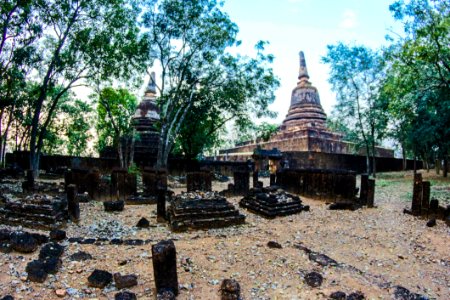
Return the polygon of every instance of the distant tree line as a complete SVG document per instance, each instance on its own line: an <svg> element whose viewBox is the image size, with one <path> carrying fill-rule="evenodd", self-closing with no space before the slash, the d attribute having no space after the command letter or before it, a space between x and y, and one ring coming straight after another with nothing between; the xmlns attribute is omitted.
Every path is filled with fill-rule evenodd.
<svg viewBox="0 0 450 300"><path fill-rule="evenodd" d="M274 90L279 84L270 67L274 57L264 53L265 41L257 44L254 58L231 54L228 50L241 44L237 37L238 28L221 9L221 2L214 0L148 0L144 1L126 0L28 0L14 1L1 1L0 62L0 161L3 165L7 145L12 149L30 151L30 167L37 176L41 153L65 153L75 155L85 155L89 140L97 135L97 151L111 146L117 150L122 166L126 167L133 162L132 145L123 145L123 139L133 141L138 138L130 125L131 117L137 105L137 99L133 94L142 83L143 75L155 66L163 70L157 80L158 101L161 119L157 126L161 133L158 154L157 167L166 167L169 153L178 148L184 155L192 157L217 144L219 134L227 121L235 120L237 124L245 124L253 115L266 116L271 114L267 107L274 99ZM85 102L75 98L74 89L80 86L89 87L93 91L89 101Z"/></svg>
<svg viewBox="0 0 450 300"><path fill-rule="evenodd" d="M328 46L328 53L322 60L330 66L330 82L337 95L337 103L329 125L344 132L348 139L365 148L367 155L367 171L375 174L375 159L373 163L374 169L369 169L369 159L375 157L375 146L380 144L383 138L393 138L400 147L404 158L422 159L427 167L433 163L444 164L444 176L447 176L448 161L450 150L450 0L417 0L405 1L395 1L389 8L396 20L403 23L404 33L394 37L388 37L389 45L383 49L372 50L362 45L348 45L341 43Z"/></svg>

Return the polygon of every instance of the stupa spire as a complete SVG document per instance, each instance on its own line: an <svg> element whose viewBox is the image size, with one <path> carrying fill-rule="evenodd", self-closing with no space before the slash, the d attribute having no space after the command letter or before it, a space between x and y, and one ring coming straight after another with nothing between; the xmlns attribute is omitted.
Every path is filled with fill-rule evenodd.
<svg viewBox="0 0 450 300"><path fill-rule="evenodd" d="M309 77L307 69L305 57L303 51L300 51L299 54L300 65L299 68L299 74L298 79L306 78L309 79Z"/></svg>
<svg viewBox="0 0 450 300"><path fill-rule="evenodd" d="M152 72L150 76L150 77L145 93L156 94L156 87L155 76L155 72Z"/></svg>

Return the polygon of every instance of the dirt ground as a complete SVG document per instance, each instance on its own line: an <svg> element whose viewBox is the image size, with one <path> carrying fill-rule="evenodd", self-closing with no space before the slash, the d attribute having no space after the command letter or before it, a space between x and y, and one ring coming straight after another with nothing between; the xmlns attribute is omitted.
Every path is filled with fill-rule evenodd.
<svg viewBox="0 0 450 300"><path fill-rule="evenodd" d="M240 283L243 299L327 299L332 292L339 291L349 293L360 291L369 299L392 299L395 286L399 285L433 299L450 299L450 230L443 221L438 220L436 227L426 227L427 220L403 214L403 208L409 207L412 191L412 173L407 172L380 174L376 182L375 208L363 208L356 211L329 211L325 202L301 197L302 201L311 207L309 212L269 220L239 208L246 217L246 224L241 226L183 233L172 233L167 226L156 222L156 205L127 206L122 213L105 213L101 202L81 203L81 222L77 225L69 223L66 229L69 237L117 237L133 239L151 239L154 243L166 239L174 239L177 251L177 263L180 292L178 299L220 299L219 289L222 279L233 278ZM9 293L17 299L61 299L56 296L55 290L64 289L68 292L64 299L113 299L118 290L112 284L103 290L87 287L87 278L95 268L115 273L138 275L138 285L130 289L141 299L155 299L155 288L151 255L151 244L140 246L112 245L82 245L64 242L66 249L63 257L63 266L56 275L50 275L44 284L26 282L25 265L38 257L38 251L27 255L13 252L9 254L0 253L0 298ZM450 203L450 181L424 171L422 176L432 182L432 195ZM338 267L323 267L308 259L308 254L297 248L298 244L326 255L341 263ZM309 287L304 281L303 276L312 271L319 272L324 278L323 284L317 288ZM68 257L79 250L92 254L93 259L81 262L71 261ZM152 225L149 229L137 229L135 225L141 217L146 217ZM282 245L282 249L272 249L267 246L268 241L276 241ZM214 182L213 189L218 191L226 188L227 183ZM237 207L241 197L228 198ZM183 190L182 186L174 189L177 194Z"/></svg>

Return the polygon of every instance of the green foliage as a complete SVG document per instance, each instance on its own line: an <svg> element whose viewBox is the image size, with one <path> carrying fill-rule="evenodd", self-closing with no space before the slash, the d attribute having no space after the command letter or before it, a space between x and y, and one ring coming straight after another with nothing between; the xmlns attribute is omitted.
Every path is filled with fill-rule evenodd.
<svg viewBox="0 0 450 300"><path fill-rule="evenodd" d="M98 96L97 117L96 127L98 138L98 142L97 147L99 152L107 146L118 148L120 140L123 137L132 135L133 129L131 122L131 118L136 110L137 104L137 98L126 89L121 88L117 89L109 87L103 89Z"/></svg>
<svg viewBox="0 0 450 300"><path fill-rule="evenodd" d="M221 138L222 128L215 128L223 122L222 116L220 111L203 106L194 105L187 114L184 122L180 129L179 134L173 147L172 153L175 155L181 155L189 159L199 158L201 154L207 151L210 151L218 147L222 142Z"/></svg>
<svg viewBox="0 0 450 300"><path fill-rule="evenodd" d="M22 1L3 1L0 5L1 12L0 53L0 83L1 107L17 107L16 87L33 82L38 87L35 91L31 113L31 121L29 127L22 129L29 138L31 168L36 172L39 164L39 154L45 146L46 138L47 144L58 143L50 129L51 125L56 126L54 119L57 111L66 94L75 86L93 84L97 86L115 79L127 80L144 71L148 57L148 39L140 37L140 29L136 21L140 12L134 0L101 0L97 1L83 0L76 1L68 0L24 0ZM74 130L80 132L85 126L78 121L72 124ZM77 133L69 138L72 142L82 141L83 137ZM71 152L77 152L84 147L83 142L76 146L73 142ZM8 125L13 114L8 114ZM5 114L1 114L3 124Z"/></svg>
<svg viewBox="0 0 450 300"><path fill-rule="evenodd" d="M263 53L265 42L257 43L257 57L249 58L230 54L229 49L240 44L236 37L238 28L220 8L220 2L213 0L196 0L190 1L170 0L150 1L143 18L143 24L149 31L149 40L152 47L150 56L162 67L161 82L158 88L159 98L161 137L158 151L157 166L166 166L168 156L176 140L180 136L178 151L186 147L191 156L217 142L217 132L228 120L235 120L237 124L244 123L253 114L259 117L271 114L267 107L274 99L273 90L279 85L270 67L274 57ZM192 125L192 121L198 122L198 132L191 132L186 124ZM186 145L191 137L195 139L195 145ZM202 115L189 114L190 111L200 111Z"/></svg>
<svg viewBox="0 0 450 300"><path fill-rule="evenodd" d="M408 2L397 1L389 7L395 18L404 24L405 36L394 40L387 52L387 57L391 62L383 90L389 100L389 111L394 129L392 135L407 150L429 161L435 158L446 159L449 153L450 145L450 50L450 3L446 1L435 1L413 0Z"/></svg>
<svg viewBox="0 0 450 300"><path fill-rule="evenodd" d="M257 139L261 139L264 141L268 141L273 134L278 131L278 125L264 122L259 125L258 125L256 130L257 138Z"/></svg>
<svg viewBox="0 0 450 300"><path fill-rule="evenodd" d="M386 108L387 104L386 98L381 95L380 90L382 86L382 80L384 76L384 61L380 51L374 51L364 46L346 45L342 43L334 45L329 45L327 54L321 61L330 65L330 76L329 81L337 95L337 104L333 110L334 119L339 118L343 126L350 129L354 133L358 134L352 138L363 142L366 149L367 156L375 156L375 146L383 137L385 133L387 122Z"/></svg>
<svg viewBox="0 0 450 300"><path fill-rule="evenodd" d="M68 140L67 147L67 151L69 155L79 156L87 154L88 141L92 138L92 134L88 131L91 129L92 122L92 116L93 108L88 104L77 99L73 103L67 104L67 106L63 108L68 116L68 123L65 132L65 134Z"/></svg>
<svg viewBox="0 0 450 300"><path fill-rule="evenodd" d="M128 173L131 174L138 175L140 174L140 170L138 166L133 162L129 165L128 169Z"/></svg>
<svg viewBox="0 0 450 300"><path fill-rule="evenodd" d="M249 141L268 141L272 135L278 131L279 126L275 124L264 122L258 125L250 121L250 122L243 124L239 124L237 134L238 138L235 142L239 143Z"/></svg>

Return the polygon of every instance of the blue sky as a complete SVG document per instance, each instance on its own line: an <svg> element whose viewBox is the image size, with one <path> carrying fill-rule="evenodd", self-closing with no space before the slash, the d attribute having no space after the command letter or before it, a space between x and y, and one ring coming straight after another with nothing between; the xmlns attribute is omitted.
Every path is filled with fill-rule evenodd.
<svg viewBox="0 0 450 300"><path fill-rule="evenodd" d="M242 54L253 55L253 45L259 40L265 40L271 44L266 48L268 52L274 54L275 60L273 66L275 74L279 77L281 85L276 94L276 99L271 109L278 112L278 117L270 122L275 123L281 123L285 116L289 107L291 90L296 86L298 69L298 51L304 50L311 83L318 88L325 113L330 114L335 101L335 97L328 82L328 67L321 63L321 57L326 54L326 46L341 41L348 43L362 44L375 49L385 45L385 36L391 30L400 34L402 30L400 24L394 20L388 8L395 0L225 0L224 9L239 27L239 38L243 43L238 51Z"/></svg>

